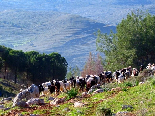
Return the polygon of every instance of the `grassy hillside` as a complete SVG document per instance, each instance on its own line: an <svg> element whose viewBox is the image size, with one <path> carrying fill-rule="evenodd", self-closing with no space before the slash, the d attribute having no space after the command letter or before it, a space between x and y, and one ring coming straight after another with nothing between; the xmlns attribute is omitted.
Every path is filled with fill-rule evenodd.
<svg viewBox="0 0 155 116"><path fill-rule="evenodd" d="M80 16L68 14L57 12L45 12L13 10L6 10L4 11L0 11L0 44L11 48L25 51L29 51L33 50L46 53L57 52L61 54L62 56L66 58L69 65L73 65L73 66L77 65L81 68L84 64L88 56L90 51L93 53L96 53L96 37L94 36L94 32L97 32L98 29L105 33L109 33L111 29L115 31L115 27L113 26L107 26L102 23L99 23Z"/></svg>
<svg viewBox="0 0 155 116"><path fill-rule="evenodd" d="M155 114L155 107L154 103L155 99L155 77L149 77L145 78L145 82L146 83L138 85L139 81L144 79L143 77L133 77L121 84L114 83L108 84L105 85L107 91L93 95L93 94L85 98L80 97L81 93L78 94L77 97L73 98L74 99L67 100L63 103L58 105L59 106L50 106L49 103L50 102L47 98L49 97L43 97L43 100L44 98L46 104L45 105L37 106L35 105L30 108L21 108L15 107L15 108L4 111L1 110L1 115L10 115L14 113L19 113L25 115L34 114L38 114L42 116L48 115L57 116L59 115L64 116L100 116L105 114L107 115L108 113L115 114L118 112L129 112L127 113L133 116L154 116ZM83 103L85 105L82 107L74 107L74 103L76 102L79 101ZM109 89L114 88L116 87L120 87L122 91L109 91ZM68 95L64 93L62 94L58 96L56 96L60 98ZM5 105L11 106L12 102Z"/></svg>
<svg viewBox="0 0 155 116"><path fill-rule="evenodd" d="M13 97L18 93L21 88L20 84L16 84L13 82L11 82L5 79L5 80L1 78L0 79L0 95L1 93L0 97Z"/></svg>

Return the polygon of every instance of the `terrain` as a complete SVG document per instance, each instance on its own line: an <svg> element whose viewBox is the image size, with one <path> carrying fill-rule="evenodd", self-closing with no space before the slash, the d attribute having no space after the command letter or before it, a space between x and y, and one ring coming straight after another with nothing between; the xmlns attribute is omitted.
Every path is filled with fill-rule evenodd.
<svg viewBox="0 0 155 116"><path fill-rule="evenodd" d="M50 105L50 100L48 100L49 97L53 97L60 98L65 97L67 98L67 94L63 93L58 96L54 96L53 94L49 96L44 97L40 97L45 100L45 104L41 105L32 105L32 106L28 108L24 108L16 107L5 110L0 110L0 112L1 116L5 116L24 115L24 116L32 114L34 115L45 116L51 116L49 115L56 116L60 115L63 116L100 116L111 112L114 115L119 113L121 114L125 113L129 116L143 116L141 115L150 116L154 116L155 112L155 107L154 103L155 97L155 78L153 75L149 76L147 76L149 71L145 70L144 75L143 75L132 77L126 80L122 83L121 84L113 83L108 83L105 85L100 86L105 90L102 93L90 94L88 96L82 97L82 93L79 92L77 96L75 98L67 99L66 98L65 102L55 105ZM79 107L74 107L75 102L83 103L83 106ZM12 105L12 101L5 103L5 107L11 107ZM118 87L121 89L112 92L112 88L115 88ZM145 82L141 85L140 82Z"/></svg>

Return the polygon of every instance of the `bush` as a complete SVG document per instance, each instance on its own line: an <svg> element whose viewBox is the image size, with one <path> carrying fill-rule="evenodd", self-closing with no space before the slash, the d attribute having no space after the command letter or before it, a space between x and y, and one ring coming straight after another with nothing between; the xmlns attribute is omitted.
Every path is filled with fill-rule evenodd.
<svg viewBox="0 0 155 116"><path fill-rule="evenodd" d="M68 98L69 99L76 97L77 93L78 95L78 90L74 88L73 88L67 92Z"/></svg>
<svg viewBox="0 0 155 116"><path fill-rule="evenodd" d="M126 82L125 85L125 87L132 87L133 86L132 83L128 82Z"/></svg>

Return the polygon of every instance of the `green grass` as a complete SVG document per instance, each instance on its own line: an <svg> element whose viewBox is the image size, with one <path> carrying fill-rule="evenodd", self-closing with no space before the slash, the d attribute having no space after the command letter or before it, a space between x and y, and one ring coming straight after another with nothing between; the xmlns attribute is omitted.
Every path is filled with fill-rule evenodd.
<svg viewBox="0 0 155 116"><path fill-rule="evenodd" d="M145 84L137 86L131 88L127 91L120 92L120 93L111 99L106 100L105 102L101 103L99 107L109 108L111 109L113 113L117 113L119 111L125 111L122 109L122 105L129 105L133 106L133 111L131 112L138 114L145 114L149 115L148 114L153 116L155 112L152 111L155 111L155 106L150 104L154 103L155 99L155 86L151 83L152 81L149 82L146 82ZM146 108L146 112L142 112L144 108L145 110ZM128 109L125 110L128 111Z"/></svg>
<svg viewBox="0 0 155 116"><path fill-rule="evenodd" d="M97 116L106 114L108 116L108 114L112 113L114 114L120 111L127 111L137 115L138 116L154 116L155 114L155 79L149 77L149 80L147 77L147 81L143 84L135 86L136 83L139 78L134 77L133 80L130 79L121 84L113 83L107 84L106 87L109 88L117 87L118 86L122 88L122 91L118 92L107 91L107 92L100 93L93 95L92 93L90 97L82 98L78 97L82 94L78 93L78 94L75 98L71 98L75 101L73 102L72 103L70 99L66 99L65 103L64 104L60 104L57 106L53 106L52 105L50 109L33 110L32 112L24 112L23 110L22 114L40 114L40 115L50 111L50 115L55 116L61 115L62 116ZM73 103L77 101L81 101L84 105L83 107L79 107L75 108ZM0 115L7 113L12 110L15 109L20 109L17 107L13 108L4 112L0 111ZM63 93L56 97L60 98L65 97L67 98L68 94L67 93ZM124 105L132 106L134 108L129 107L125 109L122 109L123 104ZM11 102L6 104L8 108L9 107L13 104ZM44 99L45 103L49 103L49 102L45 96ZM35 105L34 107L40 107L36 105Z"/></svg>

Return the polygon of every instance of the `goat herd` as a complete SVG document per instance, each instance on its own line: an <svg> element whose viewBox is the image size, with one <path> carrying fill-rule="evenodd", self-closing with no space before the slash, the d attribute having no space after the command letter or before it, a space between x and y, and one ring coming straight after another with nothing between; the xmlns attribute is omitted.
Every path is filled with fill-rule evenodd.
<svg viewBox="0 0 155 116"><path fill-rule="evenodd" d="M131 77L132 76L138 76L139 72L143 70L144 68L141 64L141 66L140 69L133 68L130 66L126 68L124 68L120 70L116 70L116 71L112 73L111 71L105 71L98 75L87 75L84 77L80 76L72 77L69 79L65 79L61 81L58 80L58 79L43 83L37 86L38 85L33 84L29 87L27 89L23 90L19 93L18 93L14 99L14 105L15 105L22 99L38 98L39 97L43 95L50 94L48 93L57 95L61 92L66 92L70 90L72 89L70 88L77 88L79 91L84 92L82 91L88 92L92 86L97 85L102 85L106 83L116 82L119 83L123 82L126 79ZM155 68L154 64L152 65L149 63L147 67L145 68L150 69L155 70Z"/></svg>
<svg viewBox="0 0 155 116"><path fill-rule="evenodd" d="M61 92L66 92L72 88L76 88L80 91L89 91L90 88L95 85L99 84L101 85L105 83L116 82L120 83L124 80L130 77L131 76L137 76L139 71L135 68L132 69L130 65L128 68L124 68L120 70L118 70L112 73L111 71L105 71L101 73L98 75L87 75L84 77L80 76L72 77L69 79L65 79L60 81L56 80L54 80L47 82L43 83L37 87L39 87L39 93L42 95L46 95L49 91L52 95L52 93L56 93L57 95Z"/></svg>

